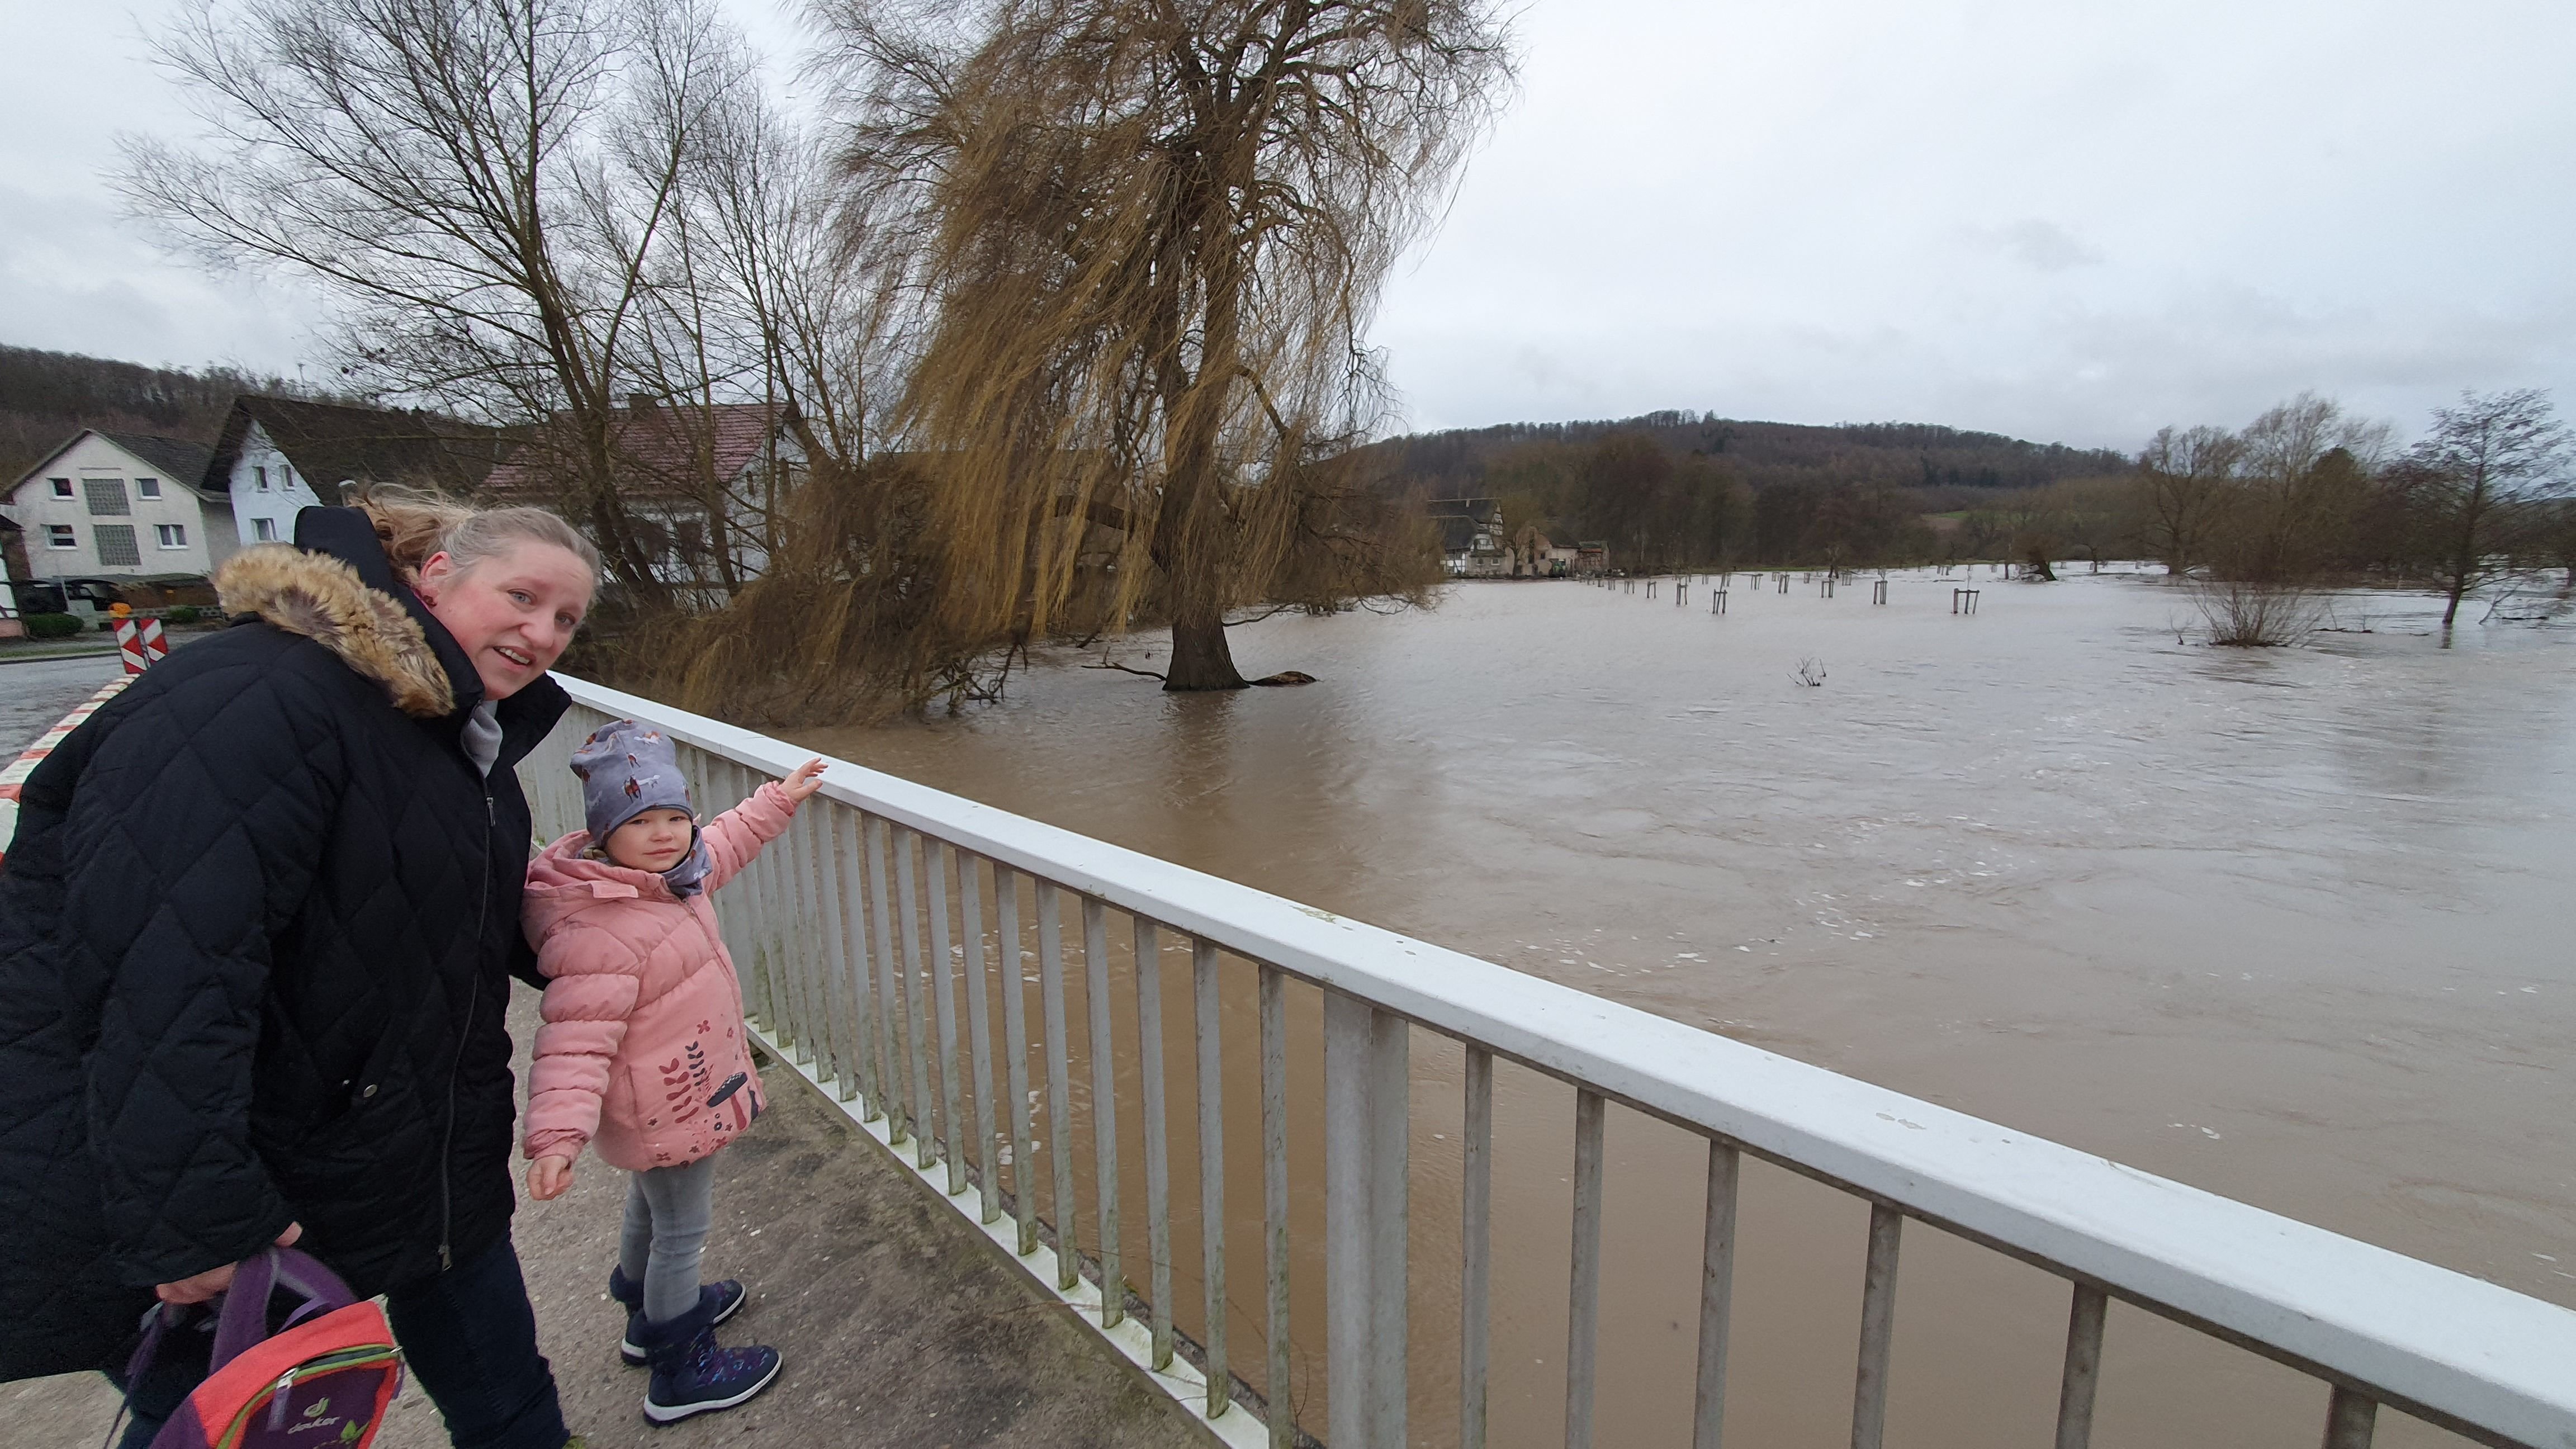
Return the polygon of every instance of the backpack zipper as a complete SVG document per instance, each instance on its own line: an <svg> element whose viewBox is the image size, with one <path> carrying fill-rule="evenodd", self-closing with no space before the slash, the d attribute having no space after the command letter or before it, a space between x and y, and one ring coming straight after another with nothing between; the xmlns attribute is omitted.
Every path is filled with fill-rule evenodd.
<svg viewBox="0 0 2576 1449"><path fill-rule="evenodd" d="M303 1379L351 1368L367 1367L388 1361L399 1362L399 1352L392 1345L367 1345L338 1351L290 1367L272 1384L269 1399L269 1428L272 1432L283 1426L292 1388ZM239 1432L259 1407L259 1400L243 1405L230 1426L231 1437L217 1438L216 1444L235 1444Z"/></svg>

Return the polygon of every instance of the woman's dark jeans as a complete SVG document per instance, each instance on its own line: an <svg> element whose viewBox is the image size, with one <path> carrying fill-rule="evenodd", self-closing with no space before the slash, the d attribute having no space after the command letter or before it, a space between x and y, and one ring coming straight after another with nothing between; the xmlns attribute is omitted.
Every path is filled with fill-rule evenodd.
<svg viewBox="0 0 2576 1449"><path fill-rule="evenodd" d="M434 1279L386 1295L388 1316L410 1373L441 1412L455 1449L562 1449L568 1438L549 1364L537 1350L533 1313L513 1245L506 1237L482 1255ZM207 1373L211 1335L187 1326L166 1335L155 1362L130 1391L130 1421L118 1449L143 1449Z"/></svg>

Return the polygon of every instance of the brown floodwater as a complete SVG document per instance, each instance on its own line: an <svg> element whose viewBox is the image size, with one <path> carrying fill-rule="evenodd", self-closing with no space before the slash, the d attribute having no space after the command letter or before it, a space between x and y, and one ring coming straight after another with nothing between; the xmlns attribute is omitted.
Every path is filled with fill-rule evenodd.
<svg viewBox="0 0 2576 1449"><path fill-rule="evenodd" d="M1275 618L1234 631L1245 673L1304 669L1314 686L1173 697L1135 676L1056 661L1013 683L1008 701L958 718L796 736L836 755L1409 934L2116 1159L2565 1305L2576 1305L2576 1177L2569 1058L2576 1041L2576 634L2510 624L2468 627L2442 650L2419 598L2348 595L2307 647L2239 652L2178 641L2195 611L2163 580L2117 573L2034 586L1984 578L1976 616L1950 614L1950 581L1899 573L1883 608L1849 580L1832 599L1738 576L1727 613L1568 582L1458 585L1434 612ZM2049 1442L2066 1309L2065 1287L2037 1270L1910 1223L1902 1257L1888 1443L1942 1448ZM1846 1443L1867 1208L1820 1185L1748 1163L1730 1381L1729 1442L1763 1447ZM1599 1444L1687 1444L1705 1151L1680 1131L1613 1109L1610 1127ZM1561 1442L1572 1092L1505 1065L1497 1074L1492 1443ZM2128 1308L2112 1311L2096 1445L2313 1443L2326 1396L2312 1380ZM1455 1443L1459 1064L1454 1046L1414 1034L1413 1440ZM1250 980L1237 970L1225 998L1233 1362L1260 1384L1257 1107ZM1322 1433L1318 1010L1293 991L1299 1419ZM1187 954L1163 956L1175 1079L1188 1078ZM1194 1198L1173 1252L1183 1328L1198 1330ZM1187 1091L1175 1086L1175 1199L1196 1182ZM1144 1284L1140 1178L1127 1208L1128 1277ZM2382 1444L2458 1442L2384 1413ZM1140 637L1117 657L1151 669L1161 641Z"/></svg>

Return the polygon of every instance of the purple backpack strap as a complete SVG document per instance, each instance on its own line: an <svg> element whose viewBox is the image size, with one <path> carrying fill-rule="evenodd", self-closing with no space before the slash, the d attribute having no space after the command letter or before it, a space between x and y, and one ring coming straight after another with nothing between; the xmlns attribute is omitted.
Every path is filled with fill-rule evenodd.
<svg viewBox="0 0 2576 1449"><path fill-rule="evenodd" d="M305 1301L287 1321L288 1327L310 1316L342 1308L358 1301L342 1280L322 1263L297 1249L272 1247L241 1263L223 1302L210 1360L210 1371L217 1370L270 1336L267 1307L272 1291L283 1287Z"/></svg>

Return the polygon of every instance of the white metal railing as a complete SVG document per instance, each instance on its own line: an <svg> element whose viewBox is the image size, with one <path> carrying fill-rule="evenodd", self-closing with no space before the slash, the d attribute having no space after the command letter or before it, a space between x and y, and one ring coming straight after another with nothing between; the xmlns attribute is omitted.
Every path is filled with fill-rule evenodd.
<svg viewBox="0 0 2576 1449"><path fill-rule="evenodd" d="M2489 1445L2576 1449L2576 1312L2068 1148L1496 965L838 760L814 803L718 903L762 1040L936 1187L1234 1445L1299 1443L1290 1385L1286 986L1294 979L1323 989L1327 1439L1334 1449L1395 1449L1407 1443L1408 1048L1417 1027L1465 1046L1459 1425L1467 1449L1484 1445L1491 1262L1493 1063L1500 1056L1577 1090L1565 1443L1592 1444L1606 1110L1611 1102L1691 1131L1708 1142L1694 1449L1717 1449L1723 1430L1739 1161L1746 1152L1853 1193L1871 1205L1851 1443L1877 1449L1886 1402L1899 1247L1906 1218L1938 1226L2067 1279L2071 1296L2055 1441L2058 1449L2088 1445L2107 1302L2116 1298L2289 1365L2329 1384L2326 1449L2367 1447L2382 1403ZM1229 1356L1219 984L1232 955L1257 974L1262 1182L1262 1390L1236 1379ZM790 744L569 678L577 708L523 770L542 830L577 828L580 799L565 764L573 743L610 717L645 719L676 739L704 811L722 809L809 755ZM1175 1330L1161 935L1189 943L1204 1326L1185 1353ZM1091 1222L1079 1220L1063 910L1077 907L1090 1065ZM1120 1114L1133 1110L1143 1145L1147 1281L1132 1284L1121 1257ZM1126 917L1137 1051L1119 1058L1111 983L1112 914ZM1033 1083L1021 957L1037 960L1044 1083Z"/></svg>

